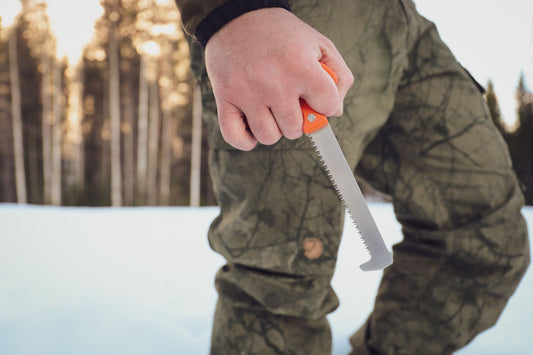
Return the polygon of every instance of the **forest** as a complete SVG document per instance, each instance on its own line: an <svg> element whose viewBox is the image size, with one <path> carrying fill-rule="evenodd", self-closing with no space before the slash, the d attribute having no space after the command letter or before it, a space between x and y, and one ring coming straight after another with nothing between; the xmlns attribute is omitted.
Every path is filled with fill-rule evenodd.
<svg viewBox="0 0 533 355"><path fill-rule="evenodd" d="M75 63L57 54L57 42L51 31L46 2L22 0L22 10L10 26L3 25L0 29L0 201L7 202L79 206L212 205L215 201L210 187L205 139L202 134L200 97L190 74L188 42L180 26L179 14L173 0L101 0L102 16L95 22L92 40L85 45L81 58Z"/></svg>
<svg viewBox="0 0 533 355"><path fill-rule="evenodd" d="M95 23L92 38L84 47L80 57L74 60L60 53L57 40L52 31L46 3L41 0L23 0L20 13L10 21L0 17L0 202L43 204L59 206L195 206L216 204L207 167L208 149L201 118L201 97L191 75L188 41L180 25L179 15L173 0L101 0L102 13ZM523 76L518 79L516 91L517 109L516 123L511 127L503 123L492 81L486 84L486 98L492 117L509 146L515 170L521 182L528 204L533 205L533 163L530 156L533 151L533 96Z"/></svg>

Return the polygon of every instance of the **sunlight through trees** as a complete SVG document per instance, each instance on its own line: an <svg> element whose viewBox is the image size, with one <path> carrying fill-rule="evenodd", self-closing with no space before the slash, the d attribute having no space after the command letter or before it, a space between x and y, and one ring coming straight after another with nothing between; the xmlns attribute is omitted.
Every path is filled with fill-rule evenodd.
<svg viewBox="0 0 533 355"><path fill-rule="evenodd" d="M0 35L0 154L2 158L0 164L0 201L62 205L116 206L151 205L186 205L190 203L189 189L191 182L192 80L189 70L188 44L180 25L179 15L173 0L103 0L91 6L55 0L24 0L10 2L11 8L7 11L2 7ZM213 204L214 200L208 179L205 154L201 157L202 175L194 175L200 182L202 204ZM203 143L199 149L205 151L205 133L199 136Z"/></svg>
<svg viewBox="0 0 533 355"><path fill-rule="evenodd" d="M81 2L58 0L10 0L2 2L0 19L0 202L11 202L62 205L114 206L163 205L203 205L215 203L207 167L206 134L202 131L200 95L191 78L188 40L181 28L179 14L173 0L106 0ZM503 123L493 83L489 83L486 98L492 116L510 148L515 169L525 189L528 204L533 204L533 163L531 158L533 127L533 96L523 76L518 82L516 95L518 106L514 127Z"/></svg>

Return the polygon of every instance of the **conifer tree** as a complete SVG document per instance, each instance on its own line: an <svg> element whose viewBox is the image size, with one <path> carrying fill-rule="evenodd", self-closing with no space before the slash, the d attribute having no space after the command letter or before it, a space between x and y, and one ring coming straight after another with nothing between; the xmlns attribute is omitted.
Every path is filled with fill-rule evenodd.
<svg viewBox="0 0 533 355"><path fill-rule="evenodd" d="M510 136L509 144L514 167L518 177L523 186L527 205L533 205L533 160L530 158L533 151L533 93L527 87L523 73L519 81L516 93L516 97L518 105L518 127L514 133Z"/></svg>
<svg viewBox="0 0 533 355"><path fill-rule="evenodd" d="M141 63L139 86L139 104L137 168L137 196L139 201L145 201L149 204L184 204L188 199L188 191L190 163L188 151L191 146L185 142L190 142L191 110L191 79L189 73L189 57L188 46L183 32L179 26L179 14L172 0L142 0L137 2L138 13L136 27L137 31L134 41L135 46L141 58ZM178 185L177 189L172 192L172 185Z"/></svg>
<svg viewBox="0 0 533 355"><path fill-rule="evenodd" d="M24 36L28 42L31 53L33 57L39 60L40 84L41 126L41 145L42 175L43 195L42 199L43 203L52 203L52 189L56 192L54 198L56 203L60 202L60 191L57 190L60 185L60 180L57 175L62 173L57 170L58 166L58 162L53 160L61 159L57 155L57 147L60 142L55 142L53 138L54 119L60 119L60 100L62 93L56 89L62 86L57 81L54 83L53 72L60 76L60 67L55 58L56 46L56 41L50 30L50 22L47 13L47 5L42 1L24 1L23 6L25 23ZM53 156L53 147L56 146L56 157ZM54 112L54 98L56 103L56 112ZM55 191L53 187L53 180L55 183ZM52 170L55 164L56 171Z"/></svg>
<svg viewBox="0 0 533 355"><path fill-rule="evenodd" d="M0 193L0 201L5 202L16 202L16 198L14 174L14 163L12 133L11 105L10 82L10 74L8 48L8 38L10 34L10 27L4 27L6 21L0 16L0 138L0 184L1 188Z"/></svg>
<svg viewBox="0 0 533 355"><path fill-rule="evenodd" d="M19 62L19 29L17 25L14 25L9 34L8 45L10 82L11 100L11 112L13 136L13 147L15 166L15 175L17 202L24 204L27 202L26 179L24 159L23 133L22 110L20 77Z"/></svg>
<svg viewBox="0 0 533 355"><path fill-rule="evenodd" d="M501 115L501 111L499 105L498 99L495 92L493 83L490 79L487 84L487 88L486 91L485 96L491 117L494 123L504 138L508 137L507 136L507 131Z"/></svg>

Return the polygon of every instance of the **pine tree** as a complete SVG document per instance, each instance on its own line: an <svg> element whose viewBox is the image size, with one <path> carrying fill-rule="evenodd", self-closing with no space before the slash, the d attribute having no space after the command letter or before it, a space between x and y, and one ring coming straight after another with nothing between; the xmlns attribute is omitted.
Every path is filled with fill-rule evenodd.
<svg viewBox="0 0 533 355"><path fill-rule="evenodd" d="M42 121L40 92L41 76L39 72L39 58L34 55L32 49L33 46L32 39L27 37L27 30L31 23L26 7L23 7L23 11L20 16L17 28L18 35L16 56L19 75L22 132L24 168L24 172L26 180L27 202L32 203L42 203L42 160L41 149L42 145L41 126Z"/></svg>
<svg viewBox="0 0 533 355"><path fill-rule="evenodd" d="M120 70L119 66L120 60L119 32L120 10L120 0L108 0L105 7L108 14L109 24L108 30L109 34L108 40L109 78L109 94L110 116L111 142L111 200L112 206L118 207L123 205L122 198L123 194L122 189L121 139L121 113L120 90Z"/></svg>
<svg viewBox="0 0 533 355"><path fill-rule="evenodd" d="M139 61L132 44L132 39L136 15L134 0L101 0L100 2L105 11L102 17L96 22L94 39L87 49L84 64L91 66L90 72L98 71L98 76L107 82L102 86L88 77L88 70L85 74L86 82L90 81L92 88L89 96L91 105L100 111L85 115L85 134L85 138L93 141L86 143L86 147L97 145L102 157L97 158L87 151L86 168L87 188L101 195L99 204L105 200L105 192L110 190L112 206L133 205L134 172L133 174L135 139L134 119L136 112L135 107L138 79L132 76L138 71ZM92 89L98 87L107 93L103 97Z"/></svg>
<svg viewBox="0 0 533 355"><path fill-rule="evenodd" d="M508 135L504 122L503 122L499 105L497 96L496 95L493 82L490 79L487 84L487 88L486 91L485 96L491 117L495 125L498 129L504 138Z"/></svg>
<svg viewBox="0 0 533 355"><path fill-rule="evenodd" d="M83 56L83 71L84 81L82 129L84 149L86 153L84 157L84 177L85 185L83 193L83 202L90 206L107 206L111 204L111 178L109 173L110 153L109 108L108 103L109 99L108 50L108 26L105 14L95 22L93 39L85 48Z"/></svg>
<svg viewBox="0 0 533 355"><path fill-rule="evenodd" d="M142 62L140 75L139 100L137 175L138 201L150 204L185 204L188 200L188 191L190 164L191 106L191 78L189 74L189 57L188 46L183 32L179 26L179 14L172 0L143 0L137 2L138 15L136 25L137 31L134 43Z"/></svg>
<svg viewBox="0 0 533 355"><path fill-rule="evenodd" d="M40 84L41 124L41 153L42 167L43 203L52 203L52 190L54 190L54 200L57 205L60 201L60 180L57 175L62 173L58 169L58 162L53 160L61 159L57 155L57 146L61 142L54 142L53 129L55 118L60 121L62 92L58 89L63 85L53 86L60 83L54 81L54 68L59 80L60 76L60 64L56 62L55 54L56 48L56 41L50 31L50 21L47 15L47 5L41 1L24 1L23 6L25 23L24 36L27 40L32 57L39 59ZM52 156L54 144L56 148L56 157ZM54 117L54 99L56 103L56 114ZM52 169L55 161L55 171ZM53 182L56 184L53 189ZM56 129L56 139L58 132Z"/></svg>
<svg viewBox="0 0 533 355"><path fill-rule="evenodd" d="M514 167L518 177L524 188L524 192L526 200L526 204L533 205L533 161L531 158L531 152L533 152L533 93L527 87L524 76L522 73L519 81L516 93L518 105L518 127L514 133L510 136L509 144Z"/></svg>
<svg viewBox="0 0 533 355"><path fill-rule="evenodd" d="M22 112L21 93L19 61L19 30L18 26L14 26L11 30L9 36L8 43L10 82L11 100L11 112L13 135L13 147L15 166L15 175L17 202L24 204L27 202L26 179L24 159L23 133Z"/></svg>
<svg viewBox="0 0 533 355"><path fill-rule="evenodd" d="M83 129L83 141L85 154L84 161L84 178L85 184L83 202L90 206L101 206L110 205L110 189L109 178L106 167L108 161L105 147L109 145L108 134L104 131L105 121L104 119L105 115L104 95L106 78L105 75L106 61L106 51L103 49L94 41L85 51L83 62L84 72L83 74L85 78L83 104L84 109L82 125Z"/></svg>
<svg viewBox="0 0 533 355"><path fill-rule="evenodd" d="M14 164L12 134L11 106L10 87L9 61L8 50L8 39L10 28L0 27L0 138L0 196L0 201L5 202L16 202L15 184L13 170L14 172Z"/></svg>

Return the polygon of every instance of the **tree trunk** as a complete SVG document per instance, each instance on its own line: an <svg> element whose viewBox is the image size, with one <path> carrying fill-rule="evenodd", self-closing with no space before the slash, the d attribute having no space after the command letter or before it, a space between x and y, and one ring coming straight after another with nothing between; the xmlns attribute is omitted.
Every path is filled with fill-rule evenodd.
<svg viewBox="0 0 533 355"><path fill-rule="evenodd" d="M51 57L44 48L41 55L42 75L41 91L42 111L42 143L43 177L43 204L51 204L51 186L52 164L51 136L52 108L51 98L50 94L52 86L51 69Z"/></svg>
<svg viewBox="0 0 533 355"><path fill-rule="evenodd" d="M13 151L12 132L11 101L9 91L0 92L0 136L2 137L0 140L0 202L16 202L17 199L13 172L14 170L14 164L13 160L14 156ZM9 76L0 76L0 87L9 87ZM0 53L0 57L8 58L7 54L8 50L6 45L6 53ZM0 64L7 64L7 61Z"/></svg>
<svg viewBox="0 0 533 355"><path fill-rule="evenodd" d="M68 149L68 154L67 158L69 162L66 166L64 174L64 184L68 186L71 193L70 203L80 204L78 200L83 189L84 175L84 147L81 121L83 116L83 70L82 68L83 62L80 62L70 69L67 81L68 91L68 117L67 121L69 126L67 130L68 134L65 138Z"/></svg>
<svg viewBox="0 0 533 355"><path fill-rule="evenodd" d="M110 146L111 136L109 112L110 112L110 90L109 85L104 84L103 87L102 113L101 138L102 138L100 142L101 146L100 156L101 168L98 177L98 183L101 187L101 190L104 195L102 197L102 204L107 204L111 205L111 175L110 171L111 161L111 150Z"/></svg>
<svg viewBox="0 0 533 355"><path fill-rule="evenodd" d="M112 206L117 207L122 206L122 189L121 156L120 136L121 132L120 93L119 53L118 45L116 23L111 22L109 40L109 52L110 88L110 98L111 150L111 202Z"/></svg>
<svg viewBox="0 0 533 355"><path fill-rule="evenodd" d="M84 107L83 103L84 97L84 77L83 60L78 63L76 70L75 80L76 84L76 95L78 96L77 103L77 130L77 134L75 142L75 157L74 170L75 186L81 191L84 187L85 177L84 164L85 156L84 143L84 139L82 123L84 112Z"/></svg>
<svg viewBox="0 0 533 355"><path fill-rule="evenodd" d="M124 88L124 121L125 129L123 133L124 135L124 180L123 178L124 186L124 204L130 206L134 203L135 165L134 140L134 132L133 128L134 122L133 93L132 84L130 81Z"/></svg>
<svg viewBox="0 0 533 355"><path fill-rule="evenodd" d="M10 108L10 101L1 100L0 103L0 126L1 128L0 133L4 138L0 139L0 190L1 202L16 202L17 198L16 193L14 177L12 173L14 171L13 162L13 146L11 137L12 137Z"/></svg>
<svg viewBox="0 0 533 355"><path fill-rule="evenodd" d="M171 182L172 150L172 140L174 136L175 127L172 112L172 107L170 99L171 90L167 82L161 89L163 97L163 101L161 105L162 109L161 150L160 173L159 192L159 205L168 206L170 202ZM170 81L173 75L171 62L170 61L170 55L165 51L165 55L160 59L162 75Z"/></svg>
<svg viewBox="0 0 533 355"><path fill-rule="evenodd" d="M11 90L11 105L12 117L13 139L15 170L15 178L16 184L17 202L23 204L27 203L26 181L24 163L24 156L21 105L21 96L19 77L17 45L17 32L15 26L11 30L9 37L9 59Z"/></svg>
<svg viewBox="0 0 533 355"><path fill-rule="evenodd" d="M52 160L51 169L51 205L60 206L62 201L61 189L62 179L62 168L61 170L62 160L61 150L62 144L62 134L61 130L62 122L62 100L63 94L62 71L61 64L56 60L54 60L54 79L53 102L53 115L51 151Z"/></svg>
<svg viewBox="0 0 533 355"><path fill-rule="evenodd" d="M201 162L202 140L202 106L201 91L199 86L195 84L193 96L193 122L192 133L191 156L191 165L190 188L190 207L196 207L200 206L201 175Z"/></svg>
<svg viewBox="0 0 533 355"><path fill-rule="evenodd" d="M159 195L159 205L168 206L170 202L171 178L172 152L172 141L174 129L172 114L167 110L162 110L162 122L161 153L160 172Z"/></svg>
<svg viewBox="0 0 533 355"><path fill-rule="evenodd" d="M148 153L148 110L149 90L146 76L147 58L147 54L142 54L141 59L139 81L139 93L138 116L138 130L137 153L137 169L136 173L137 177L137 204L146 204L147 163Z"/></svg>
<svg viewBox="0 0 533 355"><path fill-rule="evenodd" d="M149 129L148 154L147 189L147 201L148 205L157 205L157 172L159 152L159 132L160 128L159 117L159 110L160 106L158 90L159 92L159 86L157 80L153 80L150 84L150 106Z"/></svg>

